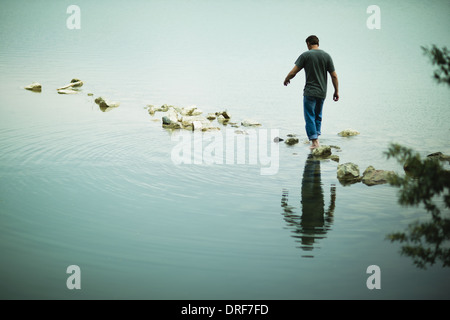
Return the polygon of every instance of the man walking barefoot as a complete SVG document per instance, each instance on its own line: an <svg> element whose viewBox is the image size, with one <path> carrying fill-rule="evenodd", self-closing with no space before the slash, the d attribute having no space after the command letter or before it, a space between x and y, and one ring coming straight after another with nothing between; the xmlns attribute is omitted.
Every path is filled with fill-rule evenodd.
<svg viewBox="0 0 450 320"><path fill-rule="evenodd" d="M330 73L331 78L334 88L333 101L339 101L338 83L338 79L331 56L327 53L319 48L319 40L317 36L311 35L306 40L308 51L302 53L296 61L294 67L285 78L284 83L286 87L299 71L305 69L306 82L303 93L303 103L304 109L305 127L308 138L312 143L311 149L319 147L319 143L318 138L321 133L322 111L327 89L327 73Z"/></svg>

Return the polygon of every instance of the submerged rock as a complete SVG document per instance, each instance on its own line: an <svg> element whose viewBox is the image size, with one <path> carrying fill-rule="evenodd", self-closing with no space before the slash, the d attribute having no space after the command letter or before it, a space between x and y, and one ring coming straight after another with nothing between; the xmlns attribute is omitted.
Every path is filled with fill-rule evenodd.
<svg viewBox="0 0 450 320"><path fill-rule="evenodd" d="M216 131L220 130L220 128L212 126L210 121L204 116L200 115L201 111L195 107L187 108L181 108L165 105L162 108L156 109L152 105L148 105L149 113L153 114L157 111L166 110L166 114L162 118L162 127L170 129L178 129L197 130L205 132Z"/></svg>
<svg viewBox="0 0 450 320"><path fill-rule="evenodd" d="M169 122L171 121L166 122L164 118L166 118L167 117L163 117L163 120L162 127L168 129L182 129L182 127L181 123L177 122Z"/></svg>
<svg viewBox="0 0 450 320"><path fill-rule="evenodd" d="M357 131L352 129L348 129L344 130L338 133L338 135L342 137L346 137L358 135L361 134Z"/></svg>
<svg viewBox="0 0 450 320"><path fill-rule="evenodd" d="M312 148L311 155L312 155L314 159L327 159L339 162L339 156L335 155L333 155L331 150L332 146L326 145L321 145L320 147L313 149Z"/></svg>
<svg viewBox="0 0 450 320"><path fill-rule="evenodd" d="M181 123L184 128L193 130L198 129L210 127L210 122L207 118L203 116L198 115L196 116L183 116L181 119ZM193 123L196 122L195 124Z"/></svg>
<svg viewBox="0 0 450 320"><path fill-rule="evenodd" d="M103 97L98 97L93 101L97 104L101 104L100 103L105 101Z"/></svg>
<svg viewBox="0 0 450 320"><path fill-rule="evenodd" d="M226 111L215 112L215 116L216 116L218 122L223 125L227 125L229 122L231 118L231 115L225 110ZM234 127L238 127L233 123L232 126Z"/></svg>
<svg viewBox="0 0 450 320"><path fill-rule="evenodd" d="M292 146L290 145L294 145L298 143L299 143L299 139L295 137L290 137L286 139L285 142L286 144Z"/></svg>
<svg viewBox="0 0 450 320"><path fill-rule="evenodd" d="M67 85L59 88L58 87L57 91L64 90L70 88L75 88L83 86L83 82L79 79L72 79L70 84Z"/></svg>
<svg viewBox="0 0 450 320"><path fill-rule="evenodd" d="M23 87L27 90L33 91L36 92L41 92L42 88L42 85L40 83L34 82L33 83L25 87Z"/></svg>
<svg viewBox="0 0 450 320"><path fill-rule="evenodd" d="M192 126L193 130L202 130L203 128L202 122L198 120L192 122Z"/></svg>
<svg viewBox="0 0 450 320"><path fill-rule="evenodd" d="M162 125L165 126L163 125L168 125L172 124L172 122L169 117L165 116L163 116L162 119Z"/></svg>
<svg viewBox="0 0 450 320"><path fill-rule="evenodd" d="M179 109L179 112L184 116L193 116L200 115L204 112L201 110L194 106L195 107L188 107Z"/></svg>
<svg viewBox="0 0 450 320"><path fill-rule="evenodd" d="M157 112L166 112L170 109L168 108L173 108L175 107L165 104L159 107L155 107L154 105L147 104L146 107L148 110L149 114L154 115L156 111Z"/></svg>
<svg viewBox="0 0 450 320"><path fill-rule="evenodd" d="M111 109L119 107L120 103L118 102L106 100L102 97L99 97L94 100L96 104L98 104L100 108L103 112L110 111Z"/></svg>
<svg viewBox="0 0 450 320"><path fill-rule="evenodd" d="M200 130L203 132L207 132L220 131L220 128L218 127L211 126L211 124L210 123L206 123L203 119L201 120L197 120L192 123L192 126L193 130Z"/></svg>
<svg viewBox="0 0 450 320"><path fill-rule="evenodd" d="M157 111L162 112L166 112L170 109L168 108L172 106L165 104L163 105L157 109L155 110Z"/></svg>
<svg viewBox="0 0 450 320"><path fill-rule="evenodd" d="M75 90L68 88L70 89L64 89L58 90L56 91L60 94L76 94L79 92Z"/></svg>
<svg viewBox="0 0 450 320"><path fill-rule="evenodd" d="M174 107L166 104L165 104L163 105L158 108L154 108L154 111L157 112L167 112L169 109L169 107Z"/></svg>
<svg viewBox="0 0 450 320"><path fill-rule="evenodd" d="M168 111L167 111L166 115L172 122L176 122L180 121L180 117L179 117L177 112L173 107L169 107Z"/></svg>
<svg viewBox="0 0 450 320"><path fill-rule="evenodd" d="M73 87L81 87L83 85L83 81L79 80L81 79L73 78L74 79L70 80L70 84L71 83Z"/></svg>
<svg viewBox="0 0 450 320"><path fill-rule="evenodd" d="M171 106L169 106L166 113L167 114L162 117L162 125L164 128L175 129L180 129L184 126L180 123L180 119L178 114L175 108Z"/></svg>
<svg viewBox="0 0 450 320"><path fill-rule="evenodd" d="M228 120L231 119L231 115L228 113L229 112L225 110L225 111L220 112L216 113L216 116L220 116L221 115L226 119Z"/></svg>
<svg viewBox="0 0 450 320"><path fill-rule="evenodd" d="M224 125L228 124L229 120L230 119L224 118L226 117L221 114L220 113L217 117L217 121L222 124Z"/></svg>
<svg viewBox="0 0 450 320"><path fill-rule="evenodd" d="M441 161L450 161L450 156L446 155L445 155L441 152L437 152L427 155L427 158L437 159Z"/></svg>
<svg viewBox="0 0 450 320"><path fill-rule="evenodd" d="M261 123L257 122L256 120L250 119L246 119L241 122L242 125L246 127L255 126L261 126Z"/></svg>
<svg viewBox="0 0 450 320"><path fill-rule="evenodd" d="M355 164L350 162L338 165L337 170L337 177L339 181L343 184L348 184L358 182L361 180L360 175L359 167Z"/></svg>
<svg viewBox="0 0 450 320"><path fill-rule="evenodd" d="M413 158L409 161L405 161L404 165L403 163L403 168L406 174L412 176L414 176L418 170L421 166L420 161L414 158ZM441 152L435 152L427 155L425 160L431 159L435 159L439 161L444 161L442 162L448 161L450 164L450 156L446 155L445 155Z"/></svg>
<svg viewBox="0 0 450 320"><path fill-rule="evenodd" d="M394 171L376 170L373 166L369 166L364 172L362 178L362 182L367 185L370 186L376 185L383 184L387 183L390 175L394 174Z"/></svg>
<svg viewBox="0 0 450 320"><path fill-rule="evenodd" d="M329 159L334 161L336 162L339 162L340 160L339 156L337 155L331 155L330 154Z"/></svg>
<svg viewBox="0 0 450 320"><path fill-rule="evenodd" d="M162 125L163 127L167 127L170 126L170 128L181 128L181 124L182 123L178 122L177 118L170 115L166 115L162 117Z"/></svg>
<svg viewBox="0 0 450 320"><path fill-rule="evenodd" d="M148 112L150 115L154 115L156 111L155 108L155 106L153 105L147 105Z"/></svg>

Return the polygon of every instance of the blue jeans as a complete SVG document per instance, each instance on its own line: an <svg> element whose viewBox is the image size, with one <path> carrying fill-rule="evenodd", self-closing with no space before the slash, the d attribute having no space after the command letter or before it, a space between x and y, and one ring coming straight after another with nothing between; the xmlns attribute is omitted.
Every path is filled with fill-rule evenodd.
<svg viewBox="0 0 450 320"><path fill-rule="evenodd" d="M305 127L307 135L309 140L317 139L321 132L322 115L322 111L324 100L323 98L314 97L310 96L304 96L303 102L304 108Z"/></svg>

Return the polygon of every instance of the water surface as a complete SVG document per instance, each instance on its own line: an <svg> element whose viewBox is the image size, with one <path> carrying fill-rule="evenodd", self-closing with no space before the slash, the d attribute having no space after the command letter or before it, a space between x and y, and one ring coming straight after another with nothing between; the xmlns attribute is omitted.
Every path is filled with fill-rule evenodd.
<svg viewBox="0 0 450 320"><path fill-rule="evenodd" d="M423 208L405 208L397 205L396 189L387 185L369 187L361 183L343 187L336 178L336 161L311 161L305 139L300 99L305 75L299 74L287 88L281 84L300 53L307 49L303 40L310 34L318 34L323 49L332 54L340 81L341 100L336 104L328 98L325 103L322 143L339 146L340 163L356 162L362 171L368 166L401 172L401 166L383 155L391 141L405 144L423 154L439 151L450 155L449 89L435 84L431 78L433 67L422 54L420 45L449 46L448 37L450 7L447 1L435 1L431 4L419 1L379 2L382 18L380 31L366 28L367 5L358 1L225 1L130 1L126 5L113 1L80 1L81 29L72 31L66 27L68 1L7 1L0 12L0 209L1 297L7 299L351 299L449 299L449 270L436 266L423 270L416 268L408 257L399 255L400 247L385 240L387 233L404 230L412 221L425 216ZM301 142L294 146L276 145L279 154L278 171L273 175L261 175L262 164L175 164L171 155L178 142L160 123L161 114L150 116L144 106L166 103L182 107L196 105L207 113L227 109L235 121L253 117L262 123L261 132L297 133ZM74 264L81 267L81 290L66 289L66 267ZM367 290L367 267L374 264L381 267L382 290ZM76 77L86 82L77 95L58 95L55 90ZM121 102L119 107L104 113L93 100L100 95ZM343 139L336 134L350 127L362 132L358 137ZM42 93L29 92L22 88L35 80L43 85ZM275 145L267 138L268 150Z"/></svg>

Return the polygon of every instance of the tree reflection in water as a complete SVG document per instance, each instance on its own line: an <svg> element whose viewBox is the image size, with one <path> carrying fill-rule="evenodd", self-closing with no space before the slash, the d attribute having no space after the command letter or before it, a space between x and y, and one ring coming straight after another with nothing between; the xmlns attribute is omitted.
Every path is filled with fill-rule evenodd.
<svg viewBox="0 0 450 320"><path fill-rule="evenodd" d="M300 248L304 251L312 251L317 245L317 240L325 238L328 231L331 228L335 206L336 194L336 188L334 184L331 185L331 197L329 207L325 211L324 193L322 187L320 165L320 160L314 158L310 153L306 161L303 174L301 189L301 217L294 212L295 207L289 206L288 201L288 190L284 189L282 194L281 203L283 210L283 215L289 229L291 229L296 242L300 242ZM303 257L313 257L313 255L303 255Z"/></svg>

